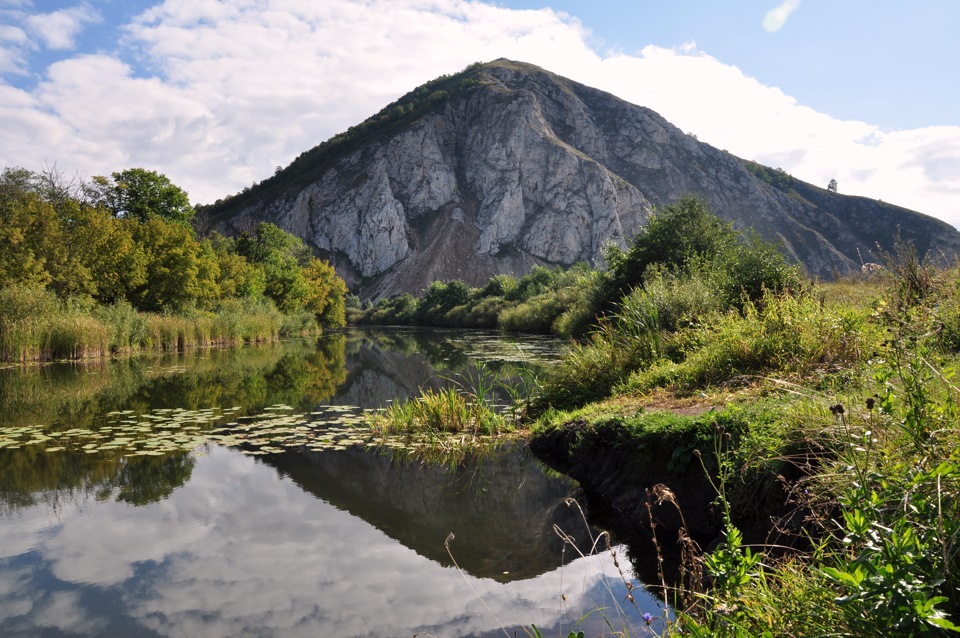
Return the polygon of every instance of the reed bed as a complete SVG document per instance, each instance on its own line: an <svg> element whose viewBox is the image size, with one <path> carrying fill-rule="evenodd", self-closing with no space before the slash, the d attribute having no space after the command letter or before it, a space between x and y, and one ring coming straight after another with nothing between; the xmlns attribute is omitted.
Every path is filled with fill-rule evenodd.
<svg viewBox="0 0 960 638"><path fill-rule="evenodd" d="M194 348L275 340L283 336L313 334L319 330L313 317L284 315L271 304L254 302L225 305L219 312L172 315L137 312L127 301L89 309L58 298L47 290L24 287L8 287L0 291L0 361L19 362L86 359L141 352L178 352Z"/></svg>

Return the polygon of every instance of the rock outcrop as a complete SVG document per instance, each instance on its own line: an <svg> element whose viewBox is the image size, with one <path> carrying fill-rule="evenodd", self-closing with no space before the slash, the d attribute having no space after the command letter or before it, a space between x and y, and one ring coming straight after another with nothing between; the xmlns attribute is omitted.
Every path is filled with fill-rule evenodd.
<svg viewBox="0 0 960 638"><path fill-rule="evenodd" d="M877 243L889 250L898 231L921 251L952 257L960 252L960 232L947 224L915 212L863 198L844 196L811 186L778 171L747 162L686 135L656 113L526 64L500 60L434 81L400 99L373 118L307 153L269 180L208 210L214 226L227 234L251 229L258 221L269 221L301 237L332 262L354 291L369 299L406 292L418 293L435 280L460 279L477 286L496 273L524 274L534 266L600 261L606 243L625 244L646 222L654 211L689 193L703 196L718 215L780 244L790 258L805 265L811 275L827 278L860 268L863 262L877 261Z"/></svg>

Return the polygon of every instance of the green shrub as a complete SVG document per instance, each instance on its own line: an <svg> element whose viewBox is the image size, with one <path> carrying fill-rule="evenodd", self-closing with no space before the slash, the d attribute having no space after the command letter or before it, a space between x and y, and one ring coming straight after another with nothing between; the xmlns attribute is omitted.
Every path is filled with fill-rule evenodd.
<svg viewBox="0 0 960 638"><path fill-rule="evenodd" d="M699 324L702 318L720 311L723 306L723 298L717 287L708 275L696 270L690 273L679 275L666 270L660 266L650 267L644 276L645 282L644 289L647 296L656 308L659 318L659 322L663 330L673 332L682 327Z"/></svg>
<svg viewBox="0 0 960 638"><path fill-rule="evenodd" d="M279 334L282 337L304 336L317 333L319 329L317 323L315 314L307 310L300 310L283 314Z"/></svg>

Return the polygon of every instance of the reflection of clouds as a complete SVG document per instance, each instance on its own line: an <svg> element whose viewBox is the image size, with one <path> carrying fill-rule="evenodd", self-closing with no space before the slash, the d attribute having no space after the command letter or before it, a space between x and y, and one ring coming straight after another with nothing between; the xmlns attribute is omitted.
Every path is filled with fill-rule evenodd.
<svg viewBox="0 0 960 638"><path fill-rule="evenodd" d="M83 607L78 593L59 591L48 594L37 606L35 613L45 626L58 628L64 631L81 635L95 635L100 633L106 625L105 620L91 617Z"/></svg>
<svg viewBox="0 0 960 638"><path fill-rule="evenodd" d="M505 584L469 577L483 604L456 570L431 562L362 521L300 490L289 480L278 480L275 470L233 452L215 448L196 468L190 482L167 499L140 509L116 503L99 503L83 511L64 512L61 533L41 540L37 547L58 579L113 589L131 615L145 626L167 636L395 636L427 631L439 636L462 636L498 630L496 622L484 608L485 602L505 625L549 627L557 621L565 593L572 622L595 606L609 607L613 602L600 599L595 577L619 585L620 599L626 593L608 556L579 561L532 579ZM15 587L7 582L24 574L2 575L0 592Z"/></svg>
<svg viewBox="0 0 960 638"><path fill-rule="evenodd" d="M27 594L30 583L32 571L28 568L5 568L0 571L0 619L7 618L12 618L29 614L33 607L31 597Z"/></svg>
<svg viewBox="0 0 960 638"><path fill-rule="evenodd" d="M32 582L33 570L29 567L0 570L0 633L7 634L21 633L25 635L34 635L38 627L53 628L69 633L80 635L97 635L102 633L107 624L105 619L93 617L83 606L79 593L64 591L37 591Z"/></svg>
<svg viewBox="0 0 960 638"><path fill-rule="evenodd" d="M40 537L56 532L56 522L48 515L45 507L40 507L19 511L8 518L0 515L0 560L21 555L30 551L38 544Z"/></svg>

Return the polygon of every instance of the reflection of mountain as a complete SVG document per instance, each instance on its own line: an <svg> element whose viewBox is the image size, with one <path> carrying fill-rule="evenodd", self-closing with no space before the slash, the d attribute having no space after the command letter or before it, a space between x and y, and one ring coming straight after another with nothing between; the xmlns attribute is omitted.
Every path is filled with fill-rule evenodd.
<svg viewBox="0 0 960 638"><path fill-rule="evenodd" d="M577 508L564 503L572 488L566 479L547 477L535 460L520 448L489 456L454 469L435 465L393 461L388 455L358 451L287 454L265 458L266 462L291 478L304 489L335 506L361 518L419 554L445 565L451 564L443 543L450 531L456 535L450 547L459 565L472 575L504 582L527 579L560 567L562 543L552 527L556 526L581 540L588 536Z"/></svg>
<svg viewBox="0 0 960 638"><path fill-rule="evenodd" d="M379 344L361 343L356 350L352 352L347 364L347 379L338 391L336 399L337 403L370 408L383 407L391 400L400 401L419 394L421 390L430 387L437 388L438 378L434 368L425 355L417 353L407 353L382 348Z"/></svg>
<svg viewBox="0 0 960 638"><path fill-rule="evenodd" d="M477 375L486 376L485 384L496 386L502 381L510 382L511 374L515 377L517 366L534 369L542 366L537 357L554 355L560 344L554 340L542 340L532 337L518 340L491 332L398 328L347 331L347 379L337 392L335 403L371 408L384 407L390 401L398 401L419 395L425 388L435 389L454 382L470 389L480 386ZM492 383L493 375L504 373L497 383ZM520 349L520 344L533 353L526 356ZM506 392L499 388L499 399L506 399ZM537 348L529 348L529 343L535 343Z"/></svg>

